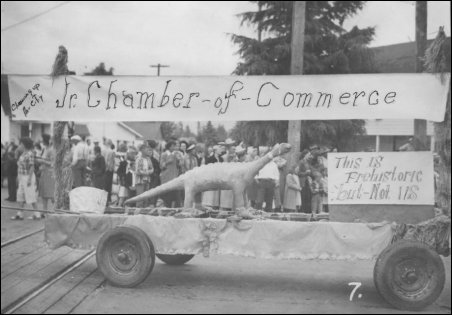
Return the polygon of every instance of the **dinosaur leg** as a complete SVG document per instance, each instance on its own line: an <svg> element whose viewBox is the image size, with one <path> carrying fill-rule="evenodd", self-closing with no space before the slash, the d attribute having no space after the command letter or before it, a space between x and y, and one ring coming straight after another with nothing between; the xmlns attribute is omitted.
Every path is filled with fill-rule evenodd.
<svg viewBox="0 0 452 315"><path fill-rule="evenodd" d="M202 208L202 192L199 192L194 195L194 208L197 209L201 210Z"/></svg>
<svg viewBox="0 0 452 315"><path fill-rule="evenodd" d="M195 199L195 192L194 192L190 190L185 190L184 207L185 209L192 208L193 208L193 203Z"/></svg>
<svg viewBox="0 0 452 315"><path fill-rule="evenodd" d="M244 199L244 194L245 188L241 187L238 187L233 189L233 198L232 211L234 211L238 208L243 207L245 206Z"/></svg>

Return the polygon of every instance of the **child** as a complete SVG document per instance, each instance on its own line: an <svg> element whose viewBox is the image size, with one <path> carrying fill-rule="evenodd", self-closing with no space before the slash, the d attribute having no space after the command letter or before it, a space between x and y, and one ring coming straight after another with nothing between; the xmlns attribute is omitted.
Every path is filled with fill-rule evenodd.
<svg viewBox="0 0 452 315"><path fill-rule="evenodd" d="M313 177L314 177L311 184L311 190L312 194L311 201L311 208L312 214L317 214L321 212L322 212L323 204L323 199L322 194L323 196L324 190L322 180L322 175L320 172L317 171L313 172Z"/></svg>
<svg viewBox="0 0 452 315"><path fill-rule="evenodd" d="M322 169L322 173L323 177L322 178L323 192L322 196L323 204L323 212L328 212L328 170L326 167Z"/></svg>
<svg viewBox="0 0 452 315"><path fill-rule="evenodd" d="M286 177L286 182L284 196L284 211L287 212L295 212L293 211L299 212L301 207L301 188L298 175L298 167L294 166L290 170Z"/></svg>
<svg viewBox="0 0 452 315"><path fill-rule="evenodd" d="M133 160L128 160L128 163L125 176L125 184L127 189L127 193L129 198L136 196L136 189L135 185L136 181L135 166L135 161Z"/></svg>

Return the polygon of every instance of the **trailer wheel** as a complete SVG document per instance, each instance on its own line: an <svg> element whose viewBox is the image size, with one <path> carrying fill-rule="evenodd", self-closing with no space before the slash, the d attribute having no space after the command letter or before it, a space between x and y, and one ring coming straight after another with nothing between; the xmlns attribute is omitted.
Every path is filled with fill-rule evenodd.
<svg viewBox="0 0 452 315"><path fill-rule="evenodd" d="M374 283L381 296L390 304L398 309L415 311L423 309L434 302L439 296L443 289L445 281L445 271L443 263L440 257L436 252L426 245L419 242L409 241L400 241L387 247L379 256L374 268Z"/></svg>
<svg viewBox="0 0 452 315"><path fill-rule="evenodd" d="M96 255L97 265L99 269L109 282L116 286L123 287L133 287L144 281L153 269L155 262L155 253L153 244L147 235L140 229L134 226L124 225L115 228L105 233L101 238L98 244Z"/></svg>
<svg viewBox="0 0 452 315"><path fill-rule="evenodd" d="M194 257L194 255L176 254L177 255L157 254L156 255L159 259L167 264L172 265L183 265Z"/></svg>

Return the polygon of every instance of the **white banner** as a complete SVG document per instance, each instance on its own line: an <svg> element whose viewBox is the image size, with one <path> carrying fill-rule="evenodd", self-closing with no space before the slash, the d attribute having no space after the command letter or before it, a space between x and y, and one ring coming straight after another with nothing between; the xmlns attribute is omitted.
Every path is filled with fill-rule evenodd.
<svg viewBox="0 0 452 315"><path fill-rule="evenodd" d="M328 153L328 200L330 204L403 204L434 205L434 197L433 157L431 152L367 152L363 153Z"/></svg>
<svg viewBox="0 0 452 315"><path fill-rule="evenodd" d="M425 119L435 121L443 121L450 77L442 84L437 76L429 74L360 74L359 75L247 76L191 77L100 76L73 76L59 77L54 80L48 76L9 76L9 93L13 119L48 121L56 120L75 121L206 121L257 120L313 120L346 119Z"/></svg>

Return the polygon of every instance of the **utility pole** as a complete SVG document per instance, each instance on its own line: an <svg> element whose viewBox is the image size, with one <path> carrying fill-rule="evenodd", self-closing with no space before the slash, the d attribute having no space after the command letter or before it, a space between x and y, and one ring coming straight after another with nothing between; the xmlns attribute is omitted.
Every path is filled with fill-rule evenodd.
<svg viewBox="0 0 452 315"><path fill-rule="evenodd" d="M149 67L156 68L157 68L157 76L160 76L160 69L163 68L169 67L169 65L163 65L159 63L156 65L152 65Z"/></svg>
<svg viewBox="0 0 452 315"><path fill-rule="evenodd" d="M293 75L303 75L304 35L305 37L305 21L306 1L295 1L293 5L292 26L291 51L291 66L290 73ZM285 180L289 169L298 163L300 149L301 133L301 126L302 122L299 120L288 120L288 142L292 147L292 153L288 155L287 166L284 170L280 179L280 189L281 199L284 200Z"/></svg>
<svg viewBox="0 0 452 315"><path fill-rule="evenodd" d="M304 44L305 22L306 1L295 1L293 9L292 24L291 54L291 67L290 71L292 75L303 75L303 64ZM296 163L298 159L298 154L300 151L301 129L301 120L290 120L288 126L288 143L292 145L293 150L288 162L288 166L290 167Z"/></svg>
<svg viewBox="0 0 452 315"><path fill-rule="evenodd" d="M427 1L416 1L415 9L416 11L415 15L416 33L416 73L422 73L424 69L423 65L427 43ZM414 145L416 151L426 150L428 148L427 143L427 120L415 119L414 122L414 136L415 140Z"/></svg>

